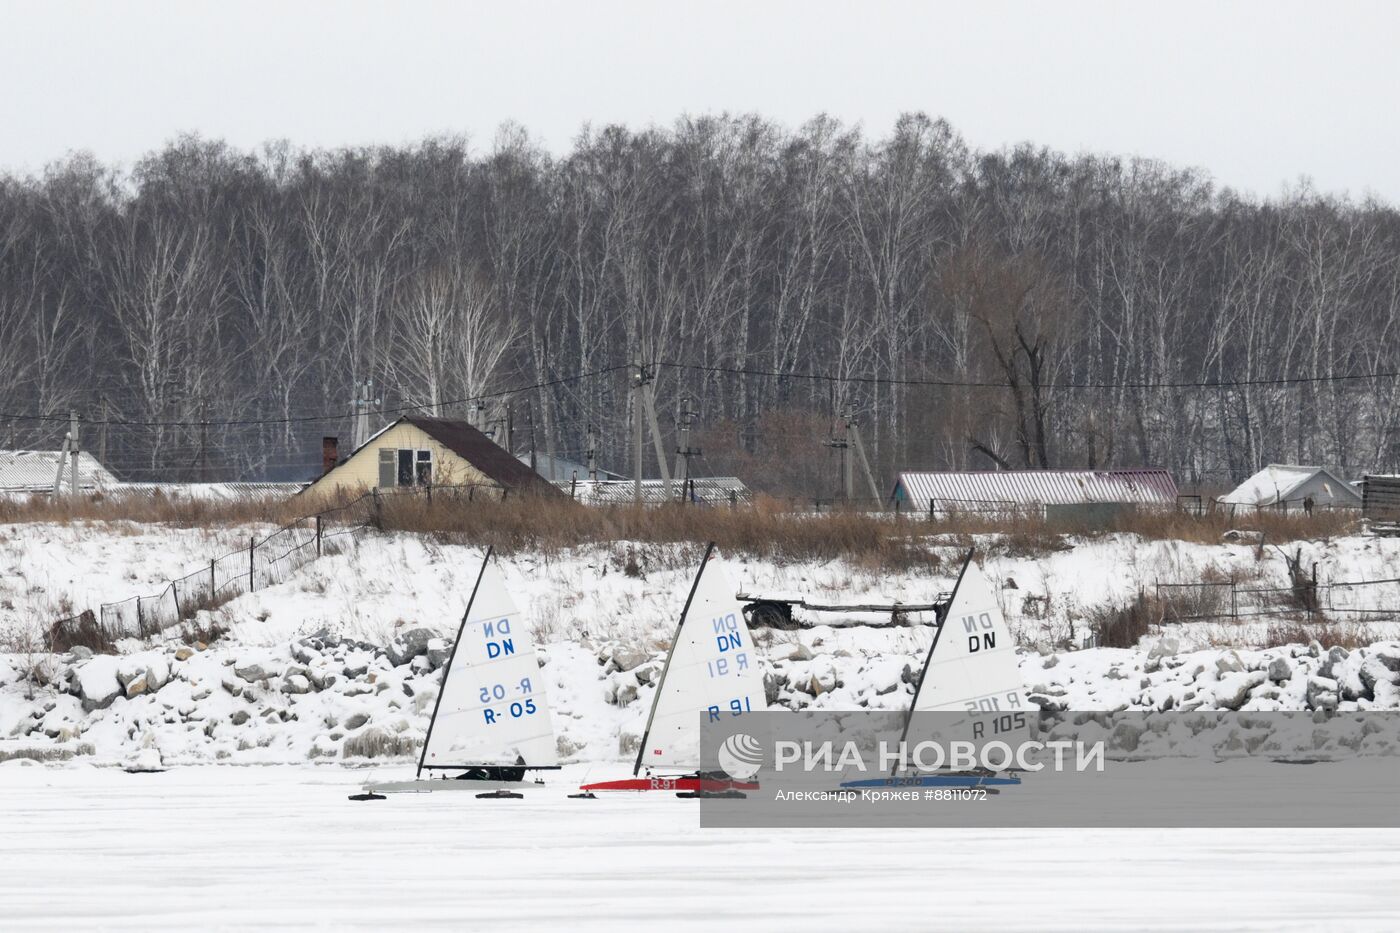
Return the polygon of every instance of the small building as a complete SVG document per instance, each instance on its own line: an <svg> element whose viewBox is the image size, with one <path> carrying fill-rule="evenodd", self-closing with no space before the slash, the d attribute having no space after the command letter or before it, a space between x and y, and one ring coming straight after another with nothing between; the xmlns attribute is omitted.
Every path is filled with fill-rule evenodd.
<svg viewBox="0 0 1400 933"><path fill-rule="evenodd" d="M332 496L357 495L375 489L394 491L421 488L455 488L504 494L561 495L556 488L466 421L406 415L385 427L343 460L338 457L335 438L323 440L323 473L304 490L304 494Z"/></svg>
<svg viewBox="0 0 1400 933"><path fill-rule="evenodd" d="M52 492L59 465L59 458L68 456L59 451L6 450L0 452L0 496L19 497L35 494L47 494ZM81 450L78 457L78 489L90 493L107 489L117 484L117 479L90 453ZM64 465L63 490L66 494L71 488L71 457Z"/></svg>
<svg viewBox="0 0 1400 933"><path fill-rule="evenodd" d="M1282 511L1303 510L1311 499L1311 506L1331 508L1360 508L1363 503L1362 496L1354 486L1327 469L1314 466L1271 464L1250 477L1228 494L1219 498L1217 502L1227 507L1274 508Z"/></svg>
<svg viewBox="0 0 1400 933"><path fill-rule="evenodd" d="M660 505L668 502L698 505L723 506L747 504L752 501L752 493L742 481L734 477L708 477L688 479L683 487L679 480L672 480L668 498L665 482L660 479L644 479L641 483L642 501L644 505ZM635 485L630 479L592 481L582 480L578 482L566 481L555 483L566 494L585 505L630 505L635 503Z"/></svg>
<svg viewBox="0 0 1400 933"><path fill-rule="evenodd" d="M533 470L544 478L558 485L566 485L573 481L583 482L591 479L587 465L557 455L551 459L548 454L537 451L534 455ZM622 480L626 476L600 468L596 469L598 481ZM527 466L531 465L531 453L517 454L517 459Z"/></svg>
<svg viewBox="0 0 1400 933"><path fill-rule="evenodd" d="M956 513L1008 514L1038 511L1049 517L1078 518L1104 523L1120 513L1141 507L1174 508L1177 502L1177 488L1169 472L1161 469L1133 470L1045 470L929 472L900 472L891 497L897 508L934 514Z"/></svg>
<svg viewBox="0 0 1400 933"><path fill-rule="evenodd" d="M1369 521L1373 531L1389 534L1400 533L1400 475L1388 474L1373 474L1365 476L1361 483L1363 491L1363 514Z"/></svg>
<svg viewBox="0 0 1400 933"><path fill-rule="evenodd" d="M109 490L115 496L146 496L193 502L231 502L286 499L306 488L307 483L259 482L230 481L226 482L165 483L118 483Z"/></svg>

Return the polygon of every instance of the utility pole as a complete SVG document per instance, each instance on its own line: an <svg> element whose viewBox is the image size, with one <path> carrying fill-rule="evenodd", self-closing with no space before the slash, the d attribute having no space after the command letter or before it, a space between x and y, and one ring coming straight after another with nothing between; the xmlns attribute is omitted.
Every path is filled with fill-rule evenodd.
<svg viewBox="0 0 1400 933"><path fill-rule="evenodd" d="M848 417L845 422L845 430L841 438L837 438L833 430L832 434L823 446L838 450L840 457L840 469L844 497L848 501L852 499L854 486L853 477L853 465L851 455L850 422Z"/></svg>
<svg viewBox="0 0 1400 933"><path fill-rule="evenodd" d="M688 396L683 400L678 419L679 442L676 452L676 460L675 473L680 485L682 499L686 493L686 484L690 477L688 465L691 458L701 454L700 449L690 447L690 430L697 413L691 409L692 399Z"/></svg>
<svg viewBox="0 0 1400 933"><path fill-rule="evenodd" d="M638 507L642 505L643 429L643 393L646 377L646 369L639 364L633 378L632 392L633 418L633 459L634 479L633 483L634 505Z"/></svg>
<svg viewBox="0 0 1400 933"><path fill-rule="evenodd" d="M587 448L585 452L588 477L591 482L596 482L598 478L596 432L594 426L590 422L587 426Z"/></svg>
<svg viewBox="0 0 1400 933"><path fill-rule="evenodd" d="M844 439L842 445L843 479L845 497L849 501L854 500L854 459L852 449L852 424L848 414L845 420L844 431Z"/></svg>
<svg viewBox="0 0 1400 933"><path fill-rule="evenodd" d="M109 401L103 393L99 398L101 414L101 425L99 437L99 461L105 468L107 461L107 448L109 413Z"/></svg>
<svg viewBox="0 0 1400 933"><path fill-rule="evenodd" d="M549 472L547 477L552 482L562 481L563 477L558 475L555 438L553 407L549 398L541 389L542 430L543 430L546 453L549 464Z"/></svg>
<svg viewBox="0 0 1400 933"><path fill-rule="evenodd" d="M199 453L201 482L209 483L208 459L207 454L207 433L208 429L207 408L207 402L201 402L200 443Z"/></svg>
<svg viewBox="0 0 1400 933"><path fill-rule="evenodd" d="M537 472L536 439L533 418L533 405L527 400L527 421L529 433L529 465L532 471ZM554 468L552 460L546 478L553 482L554 478Z"/></svg>
<svg viewBox="0 0 1400 933"><path fill-rule="evenodd" d="M504 425L504 447L508 453L514 456L513 437L513 409L511 403L507 402L505 406Z"/></svg>
<svg viewBox="0 0 1400 933"><path fill-rule="evenodd" d="M873 476L868 459L865 452L858 426L854 420L848 417L847 426L847 436L848 442L853 444L855 453L860 461L864 475L870 488L872 499L876 502L880 502L882 497ZM848 485L852 481L848 479Z"/></svg>
<svg viewBox="0 0 1400 933"><path fill-rule="evenodd" d="M382 405L382 399L373 398L373 380L368 378L356 385L356 395L352 404L354 448L357 450L367 442L370 436L369 413L371 405Z"/></svg>
<svg viewBox="0 0 1400 933"><path fill-rule="evenodd" d="M650 378L643 384L643 399L652 436L654 451L663 482L663 496L665 501L669 501L672 491L670 470L664 450L664 446L655 409L654 398L654 391Z"/></svg>
<svg viewBox="0 0 1400 933"><path fill-rule="evenodd" d="M79 418L76 410L70 410L70 437L71 441L70 452L71 461L70 494L74 500L78 499L80 482L79 471L80 440L79 431Z"/></svg>
<svg viewBox="0 0 1400 933"><path fill-rule="evenodd" d="M65 467L68 462L68 457L72 442L71 430L65 437L57 461L57 469L52 491L52 498L57 501L61 493L61 488Z"/></svg>

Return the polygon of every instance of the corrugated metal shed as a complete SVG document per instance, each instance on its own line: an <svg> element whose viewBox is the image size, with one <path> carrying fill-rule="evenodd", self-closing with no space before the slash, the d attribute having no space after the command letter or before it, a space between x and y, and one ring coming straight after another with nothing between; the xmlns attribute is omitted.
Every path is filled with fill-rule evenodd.
<svg viewBox="0 0 1400 933"><path fill-rule="evenodd" d="M905 472L900 474L893 494L895 499L920 509L934 508L972 511L1092 503L1123 503L1166 506L1176 506L1177 488L1168 470L1144 470L1057 470L934 472Z"/></svg>
<svg viewBox="0 0 1400 933"><path fill-rule="evenodd" d="M1261 507L1270 506L1291 506L1301 508L1304 500L1310 498L1319 505L1360 507L1363 498L1351 484L1327 469L1314 466L1270 464L1250 477L1234 490L1219 499L1220 503Z"/></svg>
<svg viewBox="0 0 1400 933"><path fill-rule="evenodd" d="M45 492L52 490L61 451L0 451L0 492L11 493ZM109 486L117 483L116 478L99 463L96 458L86 451L79 453L79 488L90 490ZM68 472L65 467L64 489L68 489L69 479Z"/></svg>
<svg viewBox="0 0 1400 933"><path fill-rule="evenodd" d="M189 500L214 502L289 497L300 491L306 484L300 483L253 482L213 482L209 483L119 483L108 490L114 495L161 495L171 499L180 498Z"/></svg>
<svg viewBox="0 0 1400 933"><path fill-rule="evenodd" d="M695 478L688 483L684 498L688 502L705 505L725 505L751 502L752 493L741 480L733 477ZM582 481L576 484L562 482L558 484L566 494L572 491L576 501L591 505L628 505L634 503L634 485L632 480L601 481L595 482ZM682 502L682 493L679 481L673 481L669 501L666 496L663 482L658 479L642 480L642 496L644 504L656 505L671 501Z"/></svg>

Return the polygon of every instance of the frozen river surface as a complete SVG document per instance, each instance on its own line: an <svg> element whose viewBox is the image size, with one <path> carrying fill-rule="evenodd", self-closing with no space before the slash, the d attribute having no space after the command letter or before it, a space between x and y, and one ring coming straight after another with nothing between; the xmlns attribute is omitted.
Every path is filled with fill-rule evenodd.
<svg viewBox="0 0 1400 933"><path fill-rule="evenodd" d="M480 801L468 794L413 795L364 804L346 800L366 774L333 767L196 767L138 776L111 769L21 767L0 765L0 929L88 929L290 928L639 930L1048 929L1394 929L1400 925L1400 830L1313 830L704 830L698 824L695 802L666 797L569 800L558 784L522 800Z"/></svg>

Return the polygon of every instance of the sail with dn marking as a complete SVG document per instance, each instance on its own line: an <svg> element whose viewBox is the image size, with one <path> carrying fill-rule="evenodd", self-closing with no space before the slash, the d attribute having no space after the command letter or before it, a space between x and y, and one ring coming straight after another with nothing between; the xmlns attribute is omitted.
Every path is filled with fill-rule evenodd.
<svg viewBox="0 0 1400 933"><path fill-rule="evenodd" d="M557 746L549 712L546 687L527 624L506 587L492 552L488 550L449 660L444 669L442 685L420 761L419 770L479 766L551 767L557 765Z"/></svg>
<svg viewBox="0 0 1400 933"><path fill-rule="evenodd" d="M713 543L707 549L680 620L657 690L634 770L634 775L642 768L697 768L700 763L699 723L702 713L719 720L766 709L764 689L756 652L734 586L724 568L713 558Z"/></svg>
<svg viewBox="0 0 1400 933"><path fill-rule="evenodd" d="M986 714L1031 712L1017 657L1016 644L1006 624L997 596L984 573L975 565L969 552L944 618L935 636L910 712L959 712L976 718Z"/></svg>

